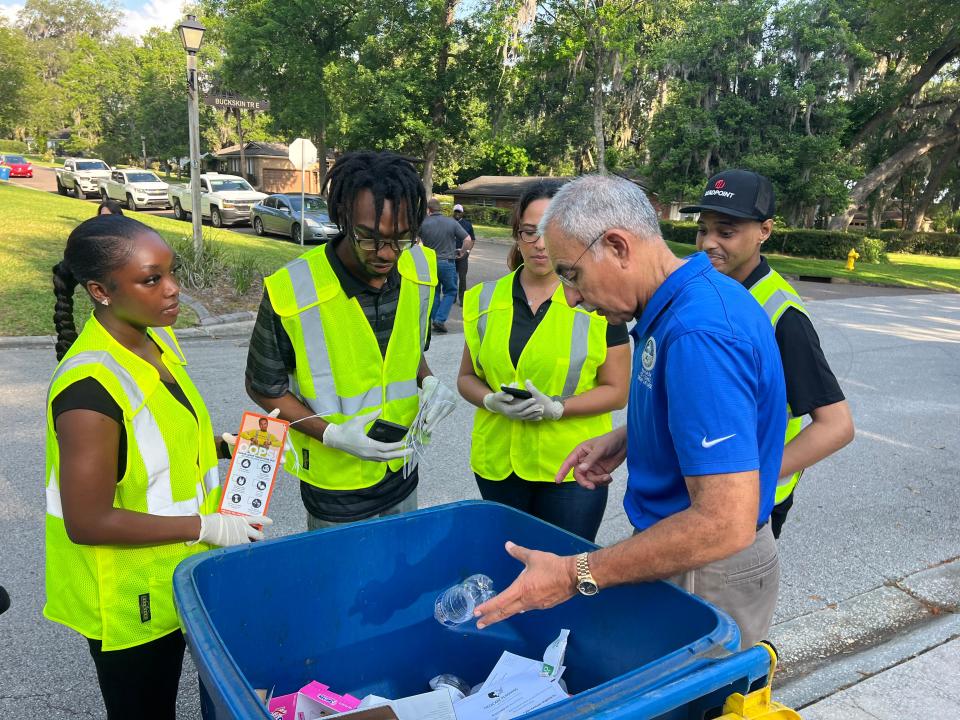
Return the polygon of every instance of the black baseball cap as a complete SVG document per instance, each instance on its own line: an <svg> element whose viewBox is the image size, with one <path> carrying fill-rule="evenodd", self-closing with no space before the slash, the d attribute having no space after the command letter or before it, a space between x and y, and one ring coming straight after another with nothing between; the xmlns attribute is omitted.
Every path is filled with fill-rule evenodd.
<svg viewBox="0 0 960 720"><path fill-rule="evenodd" d="M773 217L775 210L775 200L773 186L766 177L755 172L744 170L727 170L715 175L708 180L706 188L698 204L680 208L680 213L693 213L712 211L735 217L763 221Z"/></svg>

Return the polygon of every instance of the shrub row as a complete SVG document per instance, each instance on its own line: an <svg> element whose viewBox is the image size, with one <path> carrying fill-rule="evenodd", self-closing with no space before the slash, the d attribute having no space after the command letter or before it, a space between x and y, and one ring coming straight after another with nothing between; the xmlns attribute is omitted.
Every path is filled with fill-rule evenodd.
<svg viewBox="0 0 960 720"><path fill-rule="evenodd" d="M464 211L465 215L471 222L486 225L503 225L507 226L511 225L512 208L504 208L488 206L472 205L464 205Z"/></svg>
<svg viewBox="0 0 960 720"><path fill-rule="evenodd" d="M0 153L23 154L27 153L28 147L26 143L14 140L10 140L0 139Z"/></svg>
<svg viewBox="0 0 960 720"><path fill-rule="evenodd" d="M860 253L862 262L881 262L885 252L903 252L960 257L960 234L936 233L915 233L899 230L873 230L869 235L858 231L845 232L796 228L776 228L766 244L767 251L788 255L824 259L845 260L850 249L854 248ZM661 230L666 240L689 244L696 244L697 225L693 223L661 221Z"/></svg>

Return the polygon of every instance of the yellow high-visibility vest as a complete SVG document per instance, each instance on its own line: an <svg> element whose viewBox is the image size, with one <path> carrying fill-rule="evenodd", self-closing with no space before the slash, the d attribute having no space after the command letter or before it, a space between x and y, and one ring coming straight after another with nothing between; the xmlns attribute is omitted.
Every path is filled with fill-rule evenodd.
<svg viewBox="0 0 960 720"><path fill-rule="evenodd" d="M126 472L116 485L114 508L168 517L215 512L221 496L213 431L206 407L184 368L187 362L172 331L165 327L147 331L161 349L163 361L196 412L196 417L164 387L156 368L119 344L92 315L53 375L47 400L46 463L46 601L44 616L101 642L105 651L137 646L168 634L180 628L173 597L172 577L175 567L187 556L209 549L208 545L177 542L152 546L82 545L70 541L64 524L60 484L60 454L52 413L52 401L68 386L87 377L97 380L121 408L127 440Z"/></svg>
<svg viewBox="0 0 960 720"><path fill-rule="evenodd" d="M553 295L551 306L529 339L515 367L510 356L509 344L514 312L513 297L514 276L519 270L498 280L481 284L468 290L464 299L464 334L475 372L493 392L512 382L522 384L528 379L545 394L565 399L597 387L597 373L607 356L607 322L600 316L567 305L561 285ZM513 473L526 480L553 482L555 475L570 452L582 441L612 430L612 414L566 418L555 421L529 422L514 420L480 407L476 410L472 435L471 464L473 471L486 479L501 480ZM572 481L572 471L566 480Z"/></svg>
<svg viewBox="0 0 960 720"><path fill-rule="evenodd" d="M328 422L340 424L351 418L381 408L380 418L409 427L419 408L417 374L427 337L430 308L437 280L435 252L418 244L400 254L397 265L401 280L400 293L391 337L384 355L357 299L346 296L328 259L325 246L314 248L265 279L265 286L272 305L290 339L295 352L295 369L289 390ZM382 480L388 469L395 471L403 467L403 458L384 463L364 460L330 447L292 426L289 435L295 452L287 452L286 469L303 481L322 489L349 490L373 486Z"/></svg>
<svg viewBox="0 0 960 720"><path fill-rule="evenodd" d="M771 268L768 273L748 289L763 308L770 320L775 331L780 318L788 308L794 308L806 315L808 314L798 293L780 274ZM775 497L775 505L784 502L791 494L802 476L802 470L787 477L778 479ZM794 417L788 403L787 408L787 425L785 437L785 445L800 433L803 427L802 417Z"/></svg>

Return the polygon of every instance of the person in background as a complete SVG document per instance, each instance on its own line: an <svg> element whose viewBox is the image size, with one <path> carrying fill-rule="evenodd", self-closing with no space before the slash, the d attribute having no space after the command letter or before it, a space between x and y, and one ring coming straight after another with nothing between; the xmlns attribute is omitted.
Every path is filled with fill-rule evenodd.
<svg viewBox="0 0 960 720"><path fill-rule="evenodd" d="M359 152L342 155L330 170L328 199L329 215L341 232L327 244L314 248L265 279L265 290L251 339L246 368L246 390L255 403L291 422L286 469L298 478L309 531L417 509L417 467L405 467L412 451L401 442L381 442L366 434L378 417L409 428L420 408L420 389L430 405L424 421L431 432L454 407L455 394L433 375L423 354L429 338L429 315L438 275L434 251L415 243L426 200L422 181L408 158L389 152Z"/></svg>
<svg viewBox="0 0 960 720"><path fill-rule="evenodd" d="M465 292L467 288L466 281L468 267L469 255L476 242L475 232L472 224L464 214L464 207L457 203L453 208L453 217L468 234L469 238L464 240L458 240L457 244L456 267L458 278L458 303L462 307Z"/></svg>
<svg viewBox="0 0 960 720"><path fill-rule="evenodd" d="M172 575L181 560L211 547L249 543L264 536L252 523L270 524L270 519L218 514L220 491L217 458L230 456L227 443L214 435L207 409L186 371L187 361L171 328L179 312L174 252L153 229L127 217L94 217L77 226L69 237L62 260L53 268L58 364L49 387L46 420L46 618L72 628L87 638L109 720L145 717L144 702L149 704L149 717L173 720L185 646L173 600ZM73 295L79 285L95 305L79 336L74 327Z"/></svg>
<svg viewBox="0 0 960 720"><path fill-rule="evenodd" d="M457 249L458 244L469 247L469 234L457 221L442 214L439 201L432 197L427 203L427 214L418 230L423 245L435 251L439 280L438 301L434 305L431 318L433 332L440 334L448 333L445 323L457 296L458 281L456 265Z"/></svg>
<svg viewBox="0 0 960 720"><path fill-rule="evenodd" d="M465 345L457 384L462 396L477 407L472 436L471 463L482 498L515 507L593 542L603 518L607 500L607 487L592 490L579 486L571 472L555 479L567 455L584 439L611 431L613 411L626 405L629 383L630 349L625 325L610 325L597 314L567 305L559 279L551 266L538 225L551 199L561 187L558 182L542 182L525 192L513 210L514 245L507 261L512 272L499 280L487 282L467 292L464 309ZM533 396L519 400L501 389L501 385L518 385Z"/></svg>
<svg viewBox="0 0 960 720"><path fill-rule="evenodd" d="M118 201L108 198L102 201L98 206L96 215L117 215L122 216L124 215L122 207Z"/></svg>
<svg viewBox="0 0 960 720"><path fill-rule="evenodd" d="M789 283L773 269L761 254L763 243L771 236L775 206L773 187L766 177L747 170L727 170L709 179L699 204L680 209L685 213L698 213L697 249L706 253L715 269L741 283L762 306L774 328L784 370L788 417L784 452L771 520L773 536L778 539L794 499L795 489L804 470L846 446L854 437L854 425L849 405L822 351L817 333L799 295ZM803 428L802 417L809 414L811 422Z"/></svg>
<svg viewBox="0 0 960 720"><path fill-rule="evenodd" d="M570 471L585 488L608 486L614 470L626 460L628 478L623 507L636 533L624 541L592 552L563 557L507 543L507 552L526 568L505 591L476 609L481 628L523 611L553 607L578 593L588 597L616 585L667 579L723 609L738 623L742 648L766 637L777 601L780 572L778 552L769 521L783 451L786 405L782 363L768 318L743 286L717 272L702 252L680 260L663 241L658 217L641 189L625 179L609 176L584 176L568 183L557 193L540 222L550 260L562 283L569 305L594 309L614 325L637 321L632 331L635 347L626 427L583 441L569 455L556 476L563 479Z"/></svg>

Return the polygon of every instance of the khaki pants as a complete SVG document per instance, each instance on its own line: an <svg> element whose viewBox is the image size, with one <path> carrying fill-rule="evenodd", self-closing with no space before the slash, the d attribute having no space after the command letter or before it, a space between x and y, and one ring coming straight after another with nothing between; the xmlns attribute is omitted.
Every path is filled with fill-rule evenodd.
<svg viewBox="0 0 960 720"><path fill-rule="evenodd" d="M669 581L688 591L697 595L725 611L736 621L741 633L741 649L746 649L767 638L778 597L780 569L777 547L769 522L756 533L756 539L751 546L732 556L670 578Z"/></svg>
<svg viewBox="0 0 960 720"><path fill-rule="evenodd" d="M363 521L414 511L418 509L417 502L417 488L415 488L406 498L395 505L384 510L372 516L363 519ZM363 522L361 521L349 521L337 522L324 520L316 517L307 512L307 529L311 531L335 527L352 522Z"/></svg>

